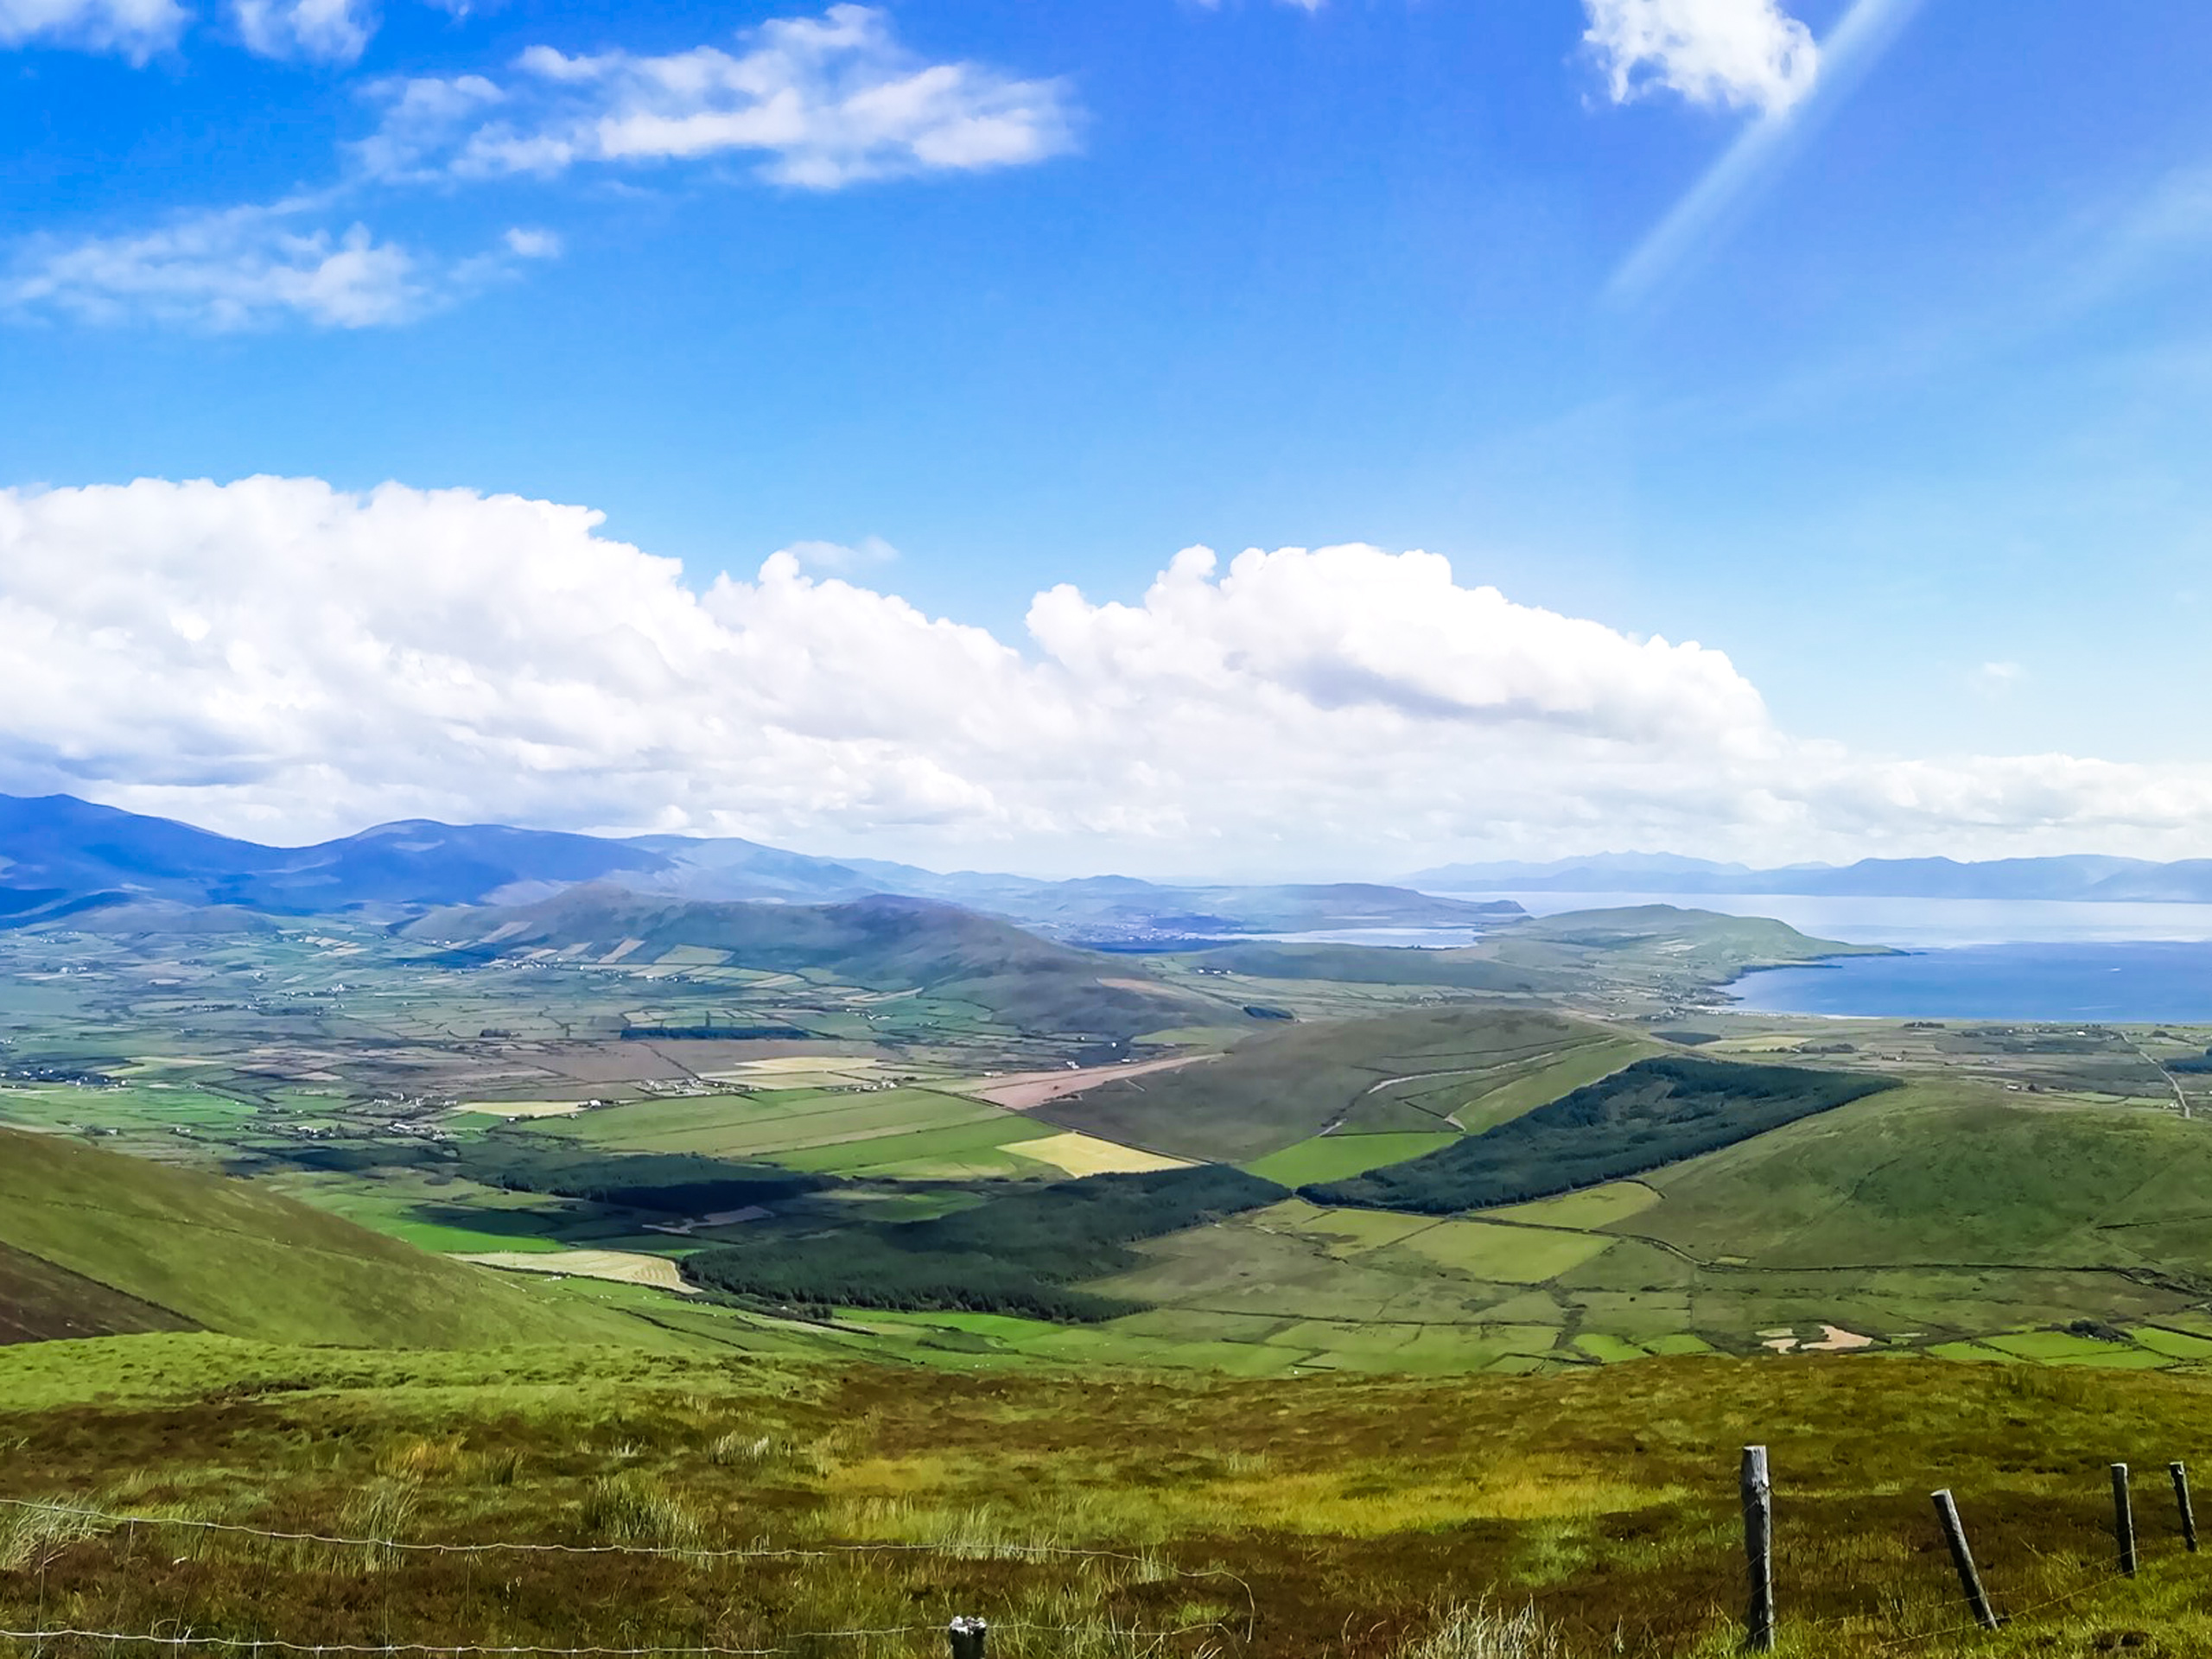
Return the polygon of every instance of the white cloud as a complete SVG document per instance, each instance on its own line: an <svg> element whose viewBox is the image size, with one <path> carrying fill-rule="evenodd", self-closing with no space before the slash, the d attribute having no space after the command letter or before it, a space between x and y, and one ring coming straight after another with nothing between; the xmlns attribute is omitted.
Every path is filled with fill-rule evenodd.
<svg viewBox="0 0 2212 1659"><path fill-rule="evenodd" d="M348 63L359 59L377 24L371 5L352 0L233 0L233 14L241 40L250 51L268 58Z"/></svg>
<svg viewBox="0 0 2212 1659"><path fill-rule="evenodd" d="M20 316L60 315L97 323L156 322L224 331L254 328L291 320L339 329L383 327L410 321L507 273L516 257L544 257L558 252L557 240L543 232L510 231L501 251L452 262L424 257L391 240L379 241L364 224L337 230L308 223L326 205L318 198L188 215L156 231L66 242L39 238L19 245L12 265L0 276L0 308Z"/></svg>
<svg viewBox="0 0 2212 1659"><path fill-rule="evenodd" d="M175 0L0 0L0 46L16 46L32 42L118 53L138 61L174 44L191 16Z"/></svg>
<svg viewBox="0 0 2212 1659"><path fill-rule="evenodd" d="M1775 0L1584 0L1589 24L1583 39L1596 54L1615 103L1626 102L1656 87L1669 90L1694 104L1751 109L1769 114L1788 110L1811 91L1819 73L1820 49L1807 25L1787 14Z"/></svg>
<svg viewBox="0 0 2212 1659"><path fill-rule="evenodd" d="M1096 602L1065 586L1038 594L1020 646L775 554L753 577L689 588L677 565L599 535L596 513L536 500L390 486L358 496L305 479L0 492L0 790L66 789L255 834L306 837L402 815L738 833L806 847L1085 868L1387 870L1454 855L1662 843L1758 859L2064 847L2178 851L2212 828L2212 767L2144 767L2061 755L1891 760L1784 734L1726 655L1529 607L1459 580L1443 558L1355 547L1177 556L1137 603Z"/></svg>
<svg viewBox="0 0 2212 1659"><path fill-rule="evenodd" d="M1065 91L1057 81L1015 79L972 62L926 63L899 45L882 11L839 3L818 18L779 19L760 27L737 54L709 46L658 57L614 52L572 57L544 45L526 49L504 86L481 76L387 81L372 89L385 106L378 131L354 148L365 172L384 179L556 175L582 163L634 164L730 155L753 156L762 176L782 184L823 190L891 175L980 169L1036 162L1067 148L1071 119Z"/></svg>

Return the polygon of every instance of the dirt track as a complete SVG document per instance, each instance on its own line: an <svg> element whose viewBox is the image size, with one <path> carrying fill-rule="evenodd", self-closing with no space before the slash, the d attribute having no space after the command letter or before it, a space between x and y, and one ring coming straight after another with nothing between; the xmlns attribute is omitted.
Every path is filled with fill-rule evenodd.
<svg viewBox="0 0 2212 1659"><path fill-rule="evenodd" d="M1142 1077L1218 1058L1211 1054L1178 1057L1154 1061L1088 1068L1017 1073L972 1080L948 1086L956 1090L1013 1110L1027 1110L1109 1082Z"/></svg>

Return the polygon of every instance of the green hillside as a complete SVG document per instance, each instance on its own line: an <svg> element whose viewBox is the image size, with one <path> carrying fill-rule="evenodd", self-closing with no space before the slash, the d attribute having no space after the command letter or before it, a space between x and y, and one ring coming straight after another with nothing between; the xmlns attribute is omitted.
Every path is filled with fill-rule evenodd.
<svg viewBox="0 0 2212 1659"><path fill-rule="evenodd" d="M722 952L738 967L775 971L820 970L872 989L926 991L936 998L973 1003L1023 1030L1122 1038L1219 1014L1217 1006L1151 980L1141 964L1052 943L993 918L931 901L885 897L823 906L668 900L607 887L586 885L526 907L457 907L434 912L403 930L409 938L457 945L486 956L583 946L587 958L622 949L625 959L644 963L679 948Z"/></svg>
<svg viewBox="0 0 2212 1659"><path fill-rule="evenodd" d="M247 1183L115 1154L62 1137L0 1131L0 1339L65 1335L199 1327L257 1340L379 1346L455 1347L570 1338L584 1334L575 1316L543 1308L522 1290L473 1267L448 1262Z"/></svg>
<svg viewBox="0 0 2212 1659"><path fill-rule="evenodd" d="M1978 1263L1993 1267L2118 1269L2201 1278L2212 1292L2212 1137L2205 1124L2157 1110L2009 1091L1980 1084L1924 1083L1816 1116L1649 1178L1665 1200L1624 1227L1699 1255L1727 1255L1765 1269Z"/></svg>
<svg viewBox="0 0 2212 1659"><path fill-rule="evenodd" d="M1354 1020L1303 1023L1248 1039L1219 1061L1124 1083L1111 1083L1040 1109L1033 1116L1129 1144L1186 1157L1234 1162L1254 1160L1328 1131L1406 1132L1452 1130L1466 1126L1462 1114L1493 1093L1600 1054L1599 1073L1650 1051L1596 1023L1531 1008L1459 1007L1402 1012ZM1540 1087L1516 1109L1532 1107L1552 1096ZM1580 1071L1552 1094L1590 1080Z"/></svg>
<svg viewBox="0 0 2212 1659"><path fill-rule="evenodd" d="M1187 959L1195 964L1259 979L1382 985L1433 986L1473 992L1525 995L1571 995L1605 981L1656 982L1688 987L1724 983L1748 969L1855 955L1890 953L1885 949L1813 938L1779 921L1658 905L1618 909L1567 912L1547 917L1492 918L1484 937L1471 946L1440 950L1255 941L1213 949Z"/></svg>
<svg viewBox="0 0 2212 1659"><path fill-rule="evenodd" d="M1317 1202L1442 1214L1530 1200L1638 1174L1718 1149L1858 1098L1898 1086L1896 1080L1797 1066L1763 1066L1679 1057L1645 1058L1526 1113L1452 1142L1411 1161L1313 1187L1306 1195Z"/></svg>

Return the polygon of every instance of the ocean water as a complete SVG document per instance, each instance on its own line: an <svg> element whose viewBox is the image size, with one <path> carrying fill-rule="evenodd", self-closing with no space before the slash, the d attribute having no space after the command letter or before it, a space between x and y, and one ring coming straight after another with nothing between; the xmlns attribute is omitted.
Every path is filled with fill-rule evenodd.
<svg viewBox="0 0 2212 1659"><path fill-rule="evenodd" d="M1333 944L1367 946L1440 950L1462 948L1473 944L1484 936L1484 930L1463 926L1383 926L1346 928L1236 936L1239 939L1260 939L1272 942L1301 944Z"/></svg>
<svg viewBox="0 0 2212 1659"><path fill-rule="evenodd" d="M1887 957L1847 958L1818 966L1763 971L1746 976L1730 988L1743 1007L1766 1012L1912 1018L2212 1024L2212 944L2198 940L2081 943L2022 942L1951 947Z"/></svg>
<svg viewBox="0 0 2212 1659"><path fill-rule="evenodd" d="M1514 897L1534 914L1660 903L1780 919L1814 937L1891 946L1911 953L1902 957L1843 959L1820 966L1752 973L1730 988L1743 1007L1766 1012L1910 1018L2212 1023L2212 905L1744 895L1487 893L1454 897Z"/></svg>

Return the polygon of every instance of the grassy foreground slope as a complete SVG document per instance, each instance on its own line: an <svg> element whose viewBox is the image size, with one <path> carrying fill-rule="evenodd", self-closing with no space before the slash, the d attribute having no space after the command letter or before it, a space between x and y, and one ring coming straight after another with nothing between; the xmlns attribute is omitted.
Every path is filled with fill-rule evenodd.
<svg viewBox="0 0 2212 1659"><path fill-rule="evenodd" d="M0 1628L176 1632L232 1643L783 1649L831 1659L939 1659L950 1617L979 1613L1014 1659L1215 1654L1241 1659L1722 1655L1735 1649L1743 1569L1736 1519L1738 1447L1767 1444L1775 1471L1784 1652L1855 1656L1910 1642L1913 1654L2196 1654L2212 1643L2212 1586L2146 1480L2138 1489L2143 1575L2114 1579L2106 1464L2203 1460L2212 1385L2202 1377L2113 1376L1848 1359L1665 1360L1555 1378L1229 1380L1033 1371L1022 1376L580 1352L391 1356L276 1349L188 1335L0 1351L0 1496L352 1538L785 1548L793 1556L718 1560L629 1554L434 1555L284 1544L166 1526L53 1525L0 1510ZM1954 1489L2005 1629L1988 1635L1967 1626L1925 1493ZM1450 1624L1453 1605L1533 1609L1544 1642L1421 1645ZM1105 1550L1112 1558L1060 1559L1038 1548Z"/></svg>
<svg viewBox="0 0 2212 1659"><path fill-rule="evenodd" d="M571 1339L582 1333L575 1317L541 1306L520 1288L250 1184L112 1154L60 1137L0 1130L0 1326L16 1322L31 1337L194 1326L271 1341L434 1348ZM93 1326L92 1332L50 1328L72 1320Z"/></svg>
<svg viewBox="0 0 2212 1659"><path fill-rule="evenodd" d="M1034 1115L1078 1130L1175 1155L1222 1161L1254 1160L1330 1130L1355 1128L1379 1132L1458 1130L1454 1115L1487 1095L1592 1052L1619 1053L1611 1065L1624 1064L1639 1052L1608 1027L1534 1008L1463 1006L1389 1014L1356 1020L1303 1023L1245 1040L1219 1061L1125 1082L1114 1082L1038 1109ZM1540 1092L1526 1103L1532 1107L1550 1096Z"/></svg>

